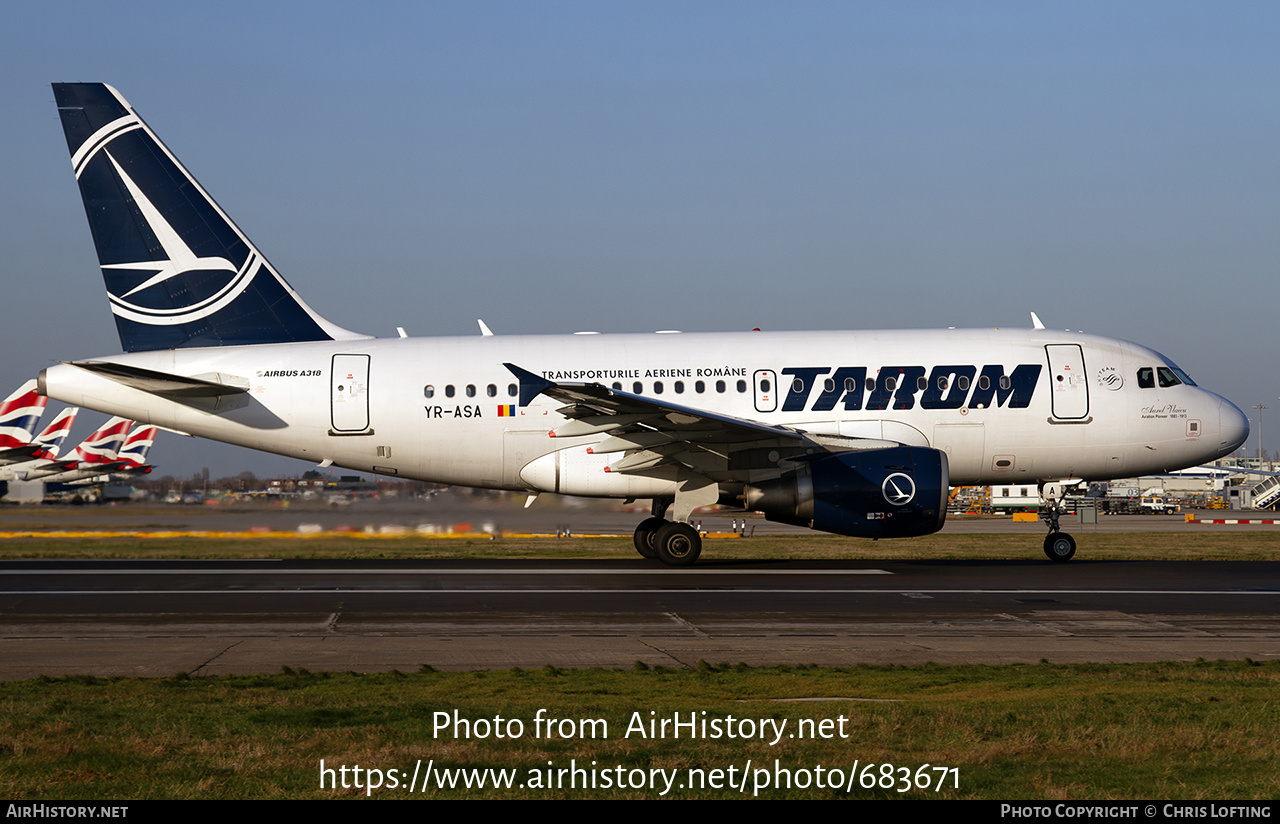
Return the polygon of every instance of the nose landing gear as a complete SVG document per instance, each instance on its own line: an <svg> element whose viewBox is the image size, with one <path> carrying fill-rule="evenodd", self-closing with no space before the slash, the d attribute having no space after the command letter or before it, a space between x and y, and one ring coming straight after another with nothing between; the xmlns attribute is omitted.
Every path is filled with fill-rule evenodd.
<svg viewBox="0 0 1280 824"><path fill-rule="evenodd" d="M1044 553L1053 562L1067 562L1075 555L1076 545L1074 538L1070 535L1059 531L1049 533L1046 537L1044 543Z"/></svg>
<svg viewBox="0 0 1280 824"><path fill-rule="evenodd" d="M1045 517L1050 533L1045 538L1043 548L1045 554L1052 562L1063 563L1072 559L1076 550L1076 542L1072 536L1061 531L1059 522L1066 491L1064 484L1055 483L1043 485L1040 496L1047 502L1047 513Z"/></svg>

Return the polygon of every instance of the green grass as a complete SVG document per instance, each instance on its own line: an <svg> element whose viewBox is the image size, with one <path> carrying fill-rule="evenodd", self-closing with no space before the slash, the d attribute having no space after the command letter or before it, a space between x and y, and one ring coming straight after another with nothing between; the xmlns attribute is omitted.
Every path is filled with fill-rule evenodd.
<svg viewBox="0 0 1280 824"><path fill-rule="evenodd" d="M442 767L515 769L519 778L594 760L598 769L684 770L780 766L793 770L872 768L867 778L879 778L879 765L957 767L959 790L949 778L943 790L765 788L763 798L1167 799L1270 799L1279 796L1280 664L1247 661L1113 665L944 666L824 668L703 665L691 670L557 670L445 673L335 674L288 670L269 676L152 679L72 677L0 684L0 795L18 799L259 799L360 797L365 789L320 789L320 765L412 770L418 759ZM633 712L646 720L650 713L783 720L791 732L802 719L843 724L846 736L812 740L649 739L623 735ZM654 798L660 793L651 789L431 789L415 798ZM519 719L526 727L519 739L460 738L433 728L434 713L456 711L463 719ZM592 739L533 736L533 719L541 708L557 719L603 719L609 735ZM673 789L669 798L742 798L737 789ZM382 788L376 798L408 798L406 789Z"/></svg>

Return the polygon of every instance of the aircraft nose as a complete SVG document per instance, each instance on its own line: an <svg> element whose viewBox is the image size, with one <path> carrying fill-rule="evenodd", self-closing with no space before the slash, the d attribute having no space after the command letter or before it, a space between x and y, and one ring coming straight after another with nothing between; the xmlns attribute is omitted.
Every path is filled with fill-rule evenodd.
<svg viewBox="0 0 1280 824"><path fill-rule="evenodd" d="M1244 444L1249 434L1249 422L1247 416L1237 407L1226 399L1220 399L1219 406L1219 444L1218 457L1223 457L1231 454Z"/></svg>

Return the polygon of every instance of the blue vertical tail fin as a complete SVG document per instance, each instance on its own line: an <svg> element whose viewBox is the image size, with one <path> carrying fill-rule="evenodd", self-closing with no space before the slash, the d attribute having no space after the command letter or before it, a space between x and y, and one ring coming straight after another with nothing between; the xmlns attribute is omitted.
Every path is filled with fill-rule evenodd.
<svg viewBox="0 0 1280 824"><path fill-rule="evenodd" d="M117 91L102 83L55 83L53 87L75 174L81 191L122 346L127 351L362 338L323 319L304 302L143 121Z"/></svg>

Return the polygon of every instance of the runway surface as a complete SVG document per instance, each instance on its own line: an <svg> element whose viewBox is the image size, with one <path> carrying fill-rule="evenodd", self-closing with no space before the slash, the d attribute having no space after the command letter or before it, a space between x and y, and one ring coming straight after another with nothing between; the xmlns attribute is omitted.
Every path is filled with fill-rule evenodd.
<svg viewBox="0 0 1280 824"><path fill-rule="evenodd" d="M621 561L156 562L0 561L0 680L47 674L153 675L275 672L284 666L343 671L454 669L569 667L695 666L699 660L746 664L969 663L1188 660L1280 657L1280 562L1255 562L995 561L707 563L676 571L640 559Z"/></svg>
<svg viewBox="0 0 1280 824"><path fill-rule="evenodd" d="M444 528L464 524L475 530L551 533L631 535L636 525L648 515L648 506L623 506L617 502L542 496L527 510L522 496L486 497L446 493L427 499L362 499L338 507L321 502L256 502L226 506L161 505L0 507L0 531L30 528L56 528L68 530L140 530L233 531L257 528L293 532L306 524L328 531L339 527L358 530L397 527L413 530L422 525ZM1098 532L1221 532L1222 525L1187 524L1183 515L1098 515L1096 523L1081 523L1078 515L1064 515L1062 528L1075 534ZM1005 533L1044 536L1045 526L1037 522L1015 522L1010 518L948 516L942 534L977 533ZM743 522L757 535L814 534L811 530L731 513L694 516L709 530L729 530L735 521ZM1199 512L1200 517L1274 517L1274 513L1224 512ZM1251 525L1232 528L1276 531L1276 526Z"/></svg>

